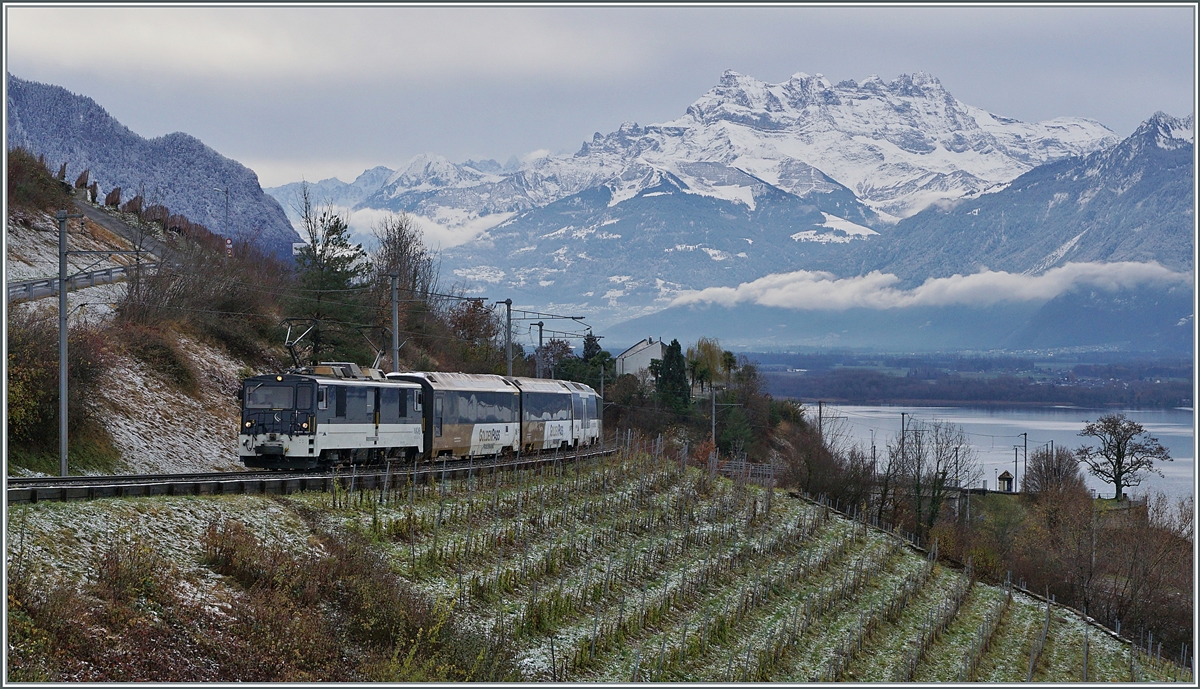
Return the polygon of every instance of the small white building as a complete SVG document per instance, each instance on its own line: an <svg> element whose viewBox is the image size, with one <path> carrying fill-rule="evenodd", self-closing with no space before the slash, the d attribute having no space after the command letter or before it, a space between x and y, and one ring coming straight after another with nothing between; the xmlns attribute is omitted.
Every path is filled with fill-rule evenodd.
<svg viewBox="0 0 1200 689"><path fill-rule="evenodd" d="M657 341L652 338L646 338L633 345L615 358L616 372L617 376L625 374L637 375L639 371L649 369L651 360L656 359L662 360L664 355L664 347L661 338Z"/></svg>
<svg viewBox="0 0 1200 689"><path fill-rule="evenodd" d="M998 476L998 489L1002 492L1015 492L1015 477L1006 470Z"/></svg>

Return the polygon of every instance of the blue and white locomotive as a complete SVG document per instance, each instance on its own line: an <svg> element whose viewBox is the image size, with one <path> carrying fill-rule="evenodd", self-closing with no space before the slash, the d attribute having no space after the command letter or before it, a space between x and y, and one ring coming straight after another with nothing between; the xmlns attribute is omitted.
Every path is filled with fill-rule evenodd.
<svg viewBox="0 0 1200 689"><path fill-rule="evenodd" d="M242 390L242 415L239 433L239 454L246 467L269 468L321 468L339 464L380 462L386 458L414 458L422 453L422 397L420 385L388 380L372 368L365 374L354 364L335 363L318 366L295 373L256 376L244 380Z"/></svg>
<svg viewBox="0 0 1200 689"><path fill-rule="evenodd" d="M600 440L599 398L591 387L575 382L479 374L432 372L382 373L374 368L364 371L352 363L325 362L317 366L297 369L287 373L246 378L241 391L242 413L239 434L239 454L246 467L308 469L350 464L380 463L387 459L486 456L593 445Z"/></svg>

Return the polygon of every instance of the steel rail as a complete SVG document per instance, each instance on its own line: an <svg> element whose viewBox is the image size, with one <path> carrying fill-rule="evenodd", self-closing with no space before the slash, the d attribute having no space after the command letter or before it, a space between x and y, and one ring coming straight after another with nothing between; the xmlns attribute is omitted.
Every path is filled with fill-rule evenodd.
<svg viewBox="0 0 1200 689"><path fill-rule="evenodd" d="M502 471L529 469L560 462L575 462L613 454L618 450L614 448L588 452L574 452L499 459L476 458L433 461L416 466L368 467L360 471L357 465L349 470L341 468L334 472L314 473L309 471L239 472L219 472L188 474L47 477L6 477L6 498L9 505L53 501L84 500L114 497L138 497L164 495L287 494L303 491L331 491L335 484L346 489L373 490L395 486L399 483L431 477L436 480L447 480Z"/></svg>

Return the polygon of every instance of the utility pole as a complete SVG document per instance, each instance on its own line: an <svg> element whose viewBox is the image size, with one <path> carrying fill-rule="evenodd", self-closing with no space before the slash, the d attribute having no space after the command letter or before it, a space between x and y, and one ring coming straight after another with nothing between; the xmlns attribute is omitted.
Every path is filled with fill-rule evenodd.
<svg viewBox="0 0 1200 689"><path fill-rule="evenodd" d="M64 210L59 210L55 216L59 224L59 278L57 282L59 293L59 399L60 463L61 476L68 476L68 349L67 270L67 258L68 254L105 255L134 255L140 257L141 251L67 251L67 220L71 218L83 218L83 214L69 214Z"/></svg>
<svg viewBox="0 0 1200 689"><path fill-rule="evenodd" d="M393 372L398 372L398 356L399 348L398 325L398 280L399 276L398 272L390 273L391 285L392 311L392 354Z"/></svg>
<svg viewBox="0 0 1200 689"><path fill-rule="evenodd" d="M712 428L711 433L711 439L715 449L716 448L715 435L716 402L715 399L715 387L710 384L710 390L712 397L712 417L711 424Z"/></svg>
<svg viewBox="0 0 1200 689"><path fill-rule="evenodd" d="M962 489L959 471L959 448L956 444L954 451L955 481L955 486L957 490L955 502L955 519L957 523L959 513L959 507L962 495Z"/></svg>
<svg viewBox="0 0 1200 689"><path fill-rule="evenodd" d="M1016 475L1018 464L1018 451L1020 448L1020 446L1014 446L1014 467L1013 488L1013 492L1017 492L1016 488L1017 486L1017 479Z"/></svg>
<svg viewBox="0 0 1200 689"><path fill-rule="evenodd" d="M819 400L818 403L818 433L821 446L824 447L823 430L823 401Z"/></svg>
<svg viewBox="0 0 1200 689"><path fill-rule="evenodd" d="M1023 453L1024 463L1024 474L1027 480L1028 460L1028 434L1029 433L1025 432L1021 434L1024 438L1024 449Z"/></svg>
<svg viewBox="0 0 1200 689"><path fill-rule="evenodd" d="M536 377L540 379L542 376L543 341L543 333L544 321L539 321L535 324L539 329L539 341L537 353L535 358L536 364Z"/></svg>
<svg viewBox="0 0 1200 689"><path fill-rule="evenodd" d="M512 302L511 298L503 301L496 301L497 304L506 304L506 324L506 347L507 369L507 376L512 377L512 309L511 311Z"/></svg>
<svg viewBox="0 0 1200 689"><path fill-rule="evenodd" d="M59 295L59 431L60 467L62 476L68 476L68 372L67 275L67 222L69 218L82 218L83 214L69 214L64 209L55 213L59 224L59 279L58 283Z"/></svg>
<svg viewBox="0 0 1200 689"><path fill-rule="evenodd" d="M959 447L955 446L954 450L955 472L955 483L957 487L961 490L961 481L959 467L960 469L959 458Z"/></svg>

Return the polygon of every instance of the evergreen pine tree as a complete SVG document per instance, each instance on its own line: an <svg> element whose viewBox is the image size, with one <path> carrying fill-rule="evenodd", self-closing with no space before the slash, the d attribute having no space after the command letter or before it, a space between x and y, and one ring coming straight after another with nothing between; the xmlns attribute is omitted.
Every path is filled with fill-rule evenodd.
<svg viewBox="0 0 1200 689"><path fill-rule="evenodd" d="M687 378L687 363L680 344L677 339L673 339L665 350L660 368L657 384L660 397L666 407L677 409L686 409L690 401L690 390Z"/></svg>

